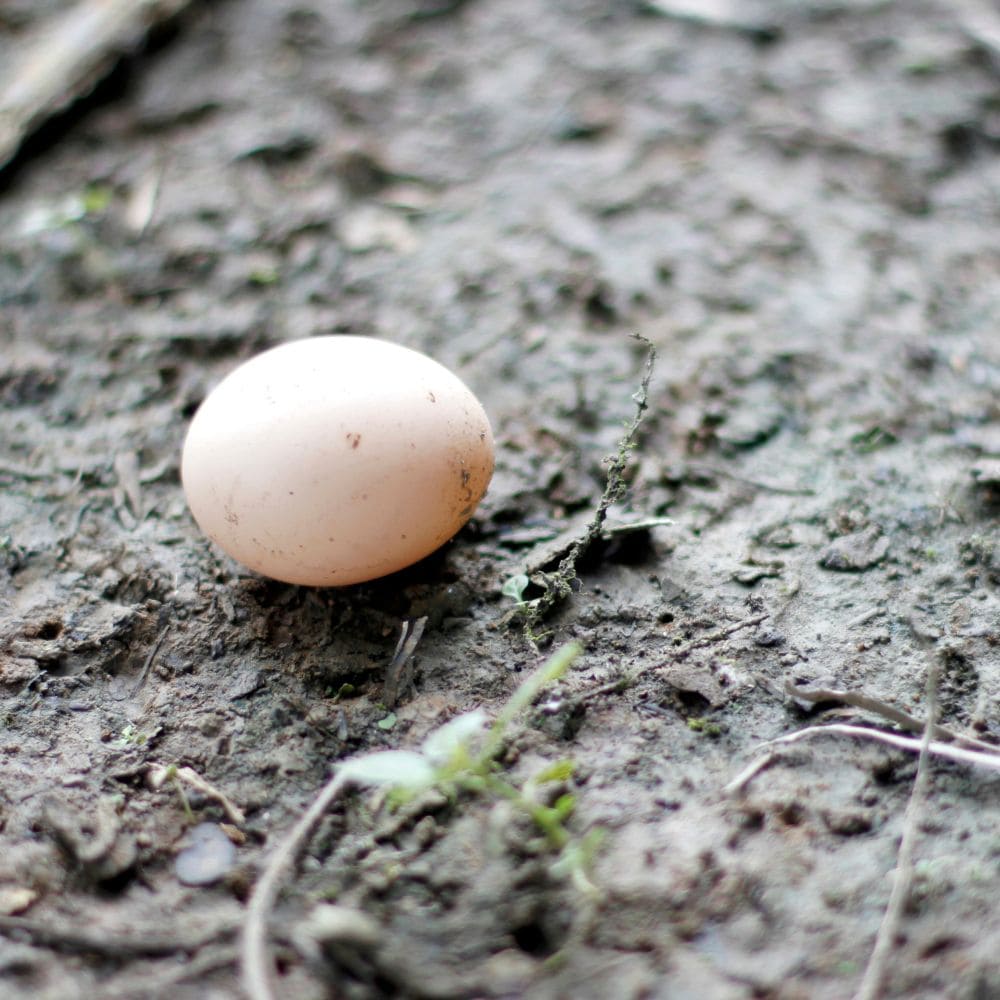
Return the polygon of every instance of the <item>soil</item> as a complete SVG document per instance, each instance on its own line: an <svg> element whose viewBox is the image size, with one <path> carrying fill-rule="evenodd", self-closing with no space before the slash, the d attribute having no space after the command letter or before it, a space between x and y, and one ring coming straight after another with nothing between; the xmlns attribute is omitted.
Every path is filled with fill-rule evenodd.
<svg viewBox="0 0 1000 1000"><path fill-rule="evenodd" d="M729 3L441 0L199 2L66 117L38 135L3 178L0 263L0 994L7 998L241 997L233 937L259 870L341 759L376 748L415 748L437 725L478 706L492 715L549 650L576 638L585 653L511 736L502 767L519 783L554 761L573 761L571 836L606 831L591 868L596 901L566 879L517 807L488 797L427 795L394 813L377 793L357 793L330 810L285 889L272 922L281 997L845 998L858 987L888 900L917 761L913 753L836 735L790 745L739 791L725 789L769 739L830 720L893 727L862 709L789 697L785 683L860 692L923 718L928 668L937 666L941 722L988 743L1000 743L1000 337L999 333L1000 64L972 4L892 0ZM202 537L187 512L177 472L185 426L205 393L239 362L273 343L321 333L373 334L426 351L459 373L484 401L499 439L496 478L474 520L439 554L395 577L338 591L290 587L245 572ZM935 760L916 832L913 892L892 946L884 997L1000 998L1000 781L995 772ZM605 536L579 565L579 584L548 620L544 649L525 639L500 588L517 573L543 571L592 516L634 405L647 350L636 333L658 348L648 406L611 523L672 519ZM386 705L384 684L403 620L429 618L396 705ZM198 823L231 835L201 886L176 861ZM246 814L241 824L209 793L153 777L172 765L191 768ZM11 4L2 25L6 47L53 4Z"/></svg>

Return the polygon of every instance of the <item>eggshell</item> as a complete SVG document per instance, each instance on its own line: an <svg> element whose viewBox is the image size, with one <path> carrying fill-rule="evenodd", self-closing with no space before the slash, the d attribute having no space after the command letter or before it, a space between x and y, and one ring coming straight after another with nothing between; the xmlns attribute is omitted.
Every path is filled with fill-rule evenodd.
<svg viewBox="0 0 1000 1000"><path fill-rule="evenodd" d="M234 370L205 400L194 417L184 445L181 474L188 504L200 528L240 563L267 576L292 583L321 586L352 584L395 572L429 555L464 526L485 492L493 471L493 438L488 419L478 400L454 374L423 354L385 341L355 336L325 336L290 342L258 355Z"/></svg>

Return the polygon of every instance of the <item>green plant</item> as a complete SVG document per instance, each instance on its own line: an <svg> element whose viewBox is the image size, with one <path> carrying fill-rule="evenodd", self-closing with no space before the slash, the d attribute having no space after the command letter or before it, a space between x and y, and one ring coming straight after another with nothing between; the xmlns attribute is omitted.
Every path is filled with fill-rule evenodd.
<svg viewBox="0 0 1000 1000"><path fill-rule="evenodd" d="M143 746L146 742L148 738L146 734L136 729L133 724L127 723L123 728L117 739L114 740L111 745L117 749L128 749Z"/></svg>
<svg viewBox="0 0 1000 1000"><path fill-rule="evenodd" d="M578 643L570 643L557 650L540 668L529 676L512 694L488 730L485 715L480 709L457 717L431 733L418 751L388 750L362 755L344 763L338 771L343 780L362 785L378 785L390 788L390 800L396 805L433 786L455 799L462 792L510 801L530 818L541 834L546 848L556 854L551 870L560 877L568 877L577 888L591 897L599 893L587 874L604 833L596 829L577 839L566 826L575 806L575 797L567 792L547 805L538 794L544 785L570 780L575 769L571 759L555 761L519 786L504 775L498 760L514 721L530 706L544 688L562 676L582 651Z"/></svg>
<svg viewBox="0 0 1000 1000"><path fill-rule="evenodd" d="M525 600L524 594L530 584L530 580L527 574L519 573L507 579L501 587L501 594L515 601L518 611L523 613L528 610L534 605L535 601Z"/></svg>
<svg viewBox="0 0 1000 1000"><path fill-rule="evenodd" d="M722 728L717 724L700 717L692 717L687 720L687 724L689 729L695 732L702 733L711 738L719 738L722 734Z"/></svg>
<svg viewBox="0 0 1000 1000"><path fill-rule="evenodd" d="M178 769L177 765L173 764L167 767L166 772L166 777L177 793L186 817L190 823L194 823L195 816L187 796L178 775Z"/></svg>

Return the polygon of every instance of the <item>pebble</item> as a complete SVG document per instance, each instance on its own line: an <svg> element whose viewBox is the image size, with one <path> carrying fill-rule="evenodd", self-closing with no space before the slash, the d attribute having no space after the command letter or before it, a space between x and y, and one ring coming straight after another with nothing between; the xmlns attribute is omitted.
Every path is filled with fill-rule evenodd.
<svg viewBox="0 0 1000 1000"><path fill-rule="evenodd" d="M825 569L844 572L859 572L874 566L883 560L888 552L889 542L887 538L881 535L878 529L874 527L847 535L833 541L824 551L819 560L821 566Z"/></svg>
<svg viewBox="0 0 1000 1000"><path fill-rule="evenodd" d="M176 857L174 865L175 873L181 883L191 886L205 886L213 884L223 877L234 865L236 857L236 847L216 823L202 823L193 828L188 835L188 846Z"/></svg>

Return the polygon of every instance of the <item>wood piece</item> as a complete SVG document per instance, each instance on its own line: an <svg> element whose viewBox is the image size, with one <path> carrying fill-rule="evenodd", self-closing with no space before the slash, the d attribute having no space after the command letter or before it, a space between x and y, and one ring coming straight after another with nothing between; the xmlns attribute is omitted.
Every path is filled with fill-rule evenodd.
<svg viewBox="0 0 1000 1000"><path fill-rule="evenodd" d="M237 926L227 921L184 936L167 933L138 934L132 929L111 929L102 927L73 925L13 916L0 916L0 936L25 936L37 945L51 948L55 950L95 954L119 959L128 957L170 955L180 952L194 952L205 945L232 934Z"/></svg>
<svg viewBox="0 0 1000 1000"><path fill-rule="evenodd" d="M879 1000L889 976L889 960L900 936L906 908L909 902L915 877L914 848L918 832L927 808L929 777L928 767L929 751L938 713L937 692L940 671L938 665L932 665L928 673L926 698L928 707L921 743L916 777L904 818L903 829L889 901L862 981L855 995L855 1000Z"/></svg>
<svg viewBox="0 0 1000 1000"><path fill-rule="evenodd" d="M119 58L139 46L150 28L176 15L190 4L191 0L82 0L76 6L40 25L25 40L19 54L0 69L0 170L13 159L25 138L47 119L89 92L110 70Z"/></svg>

